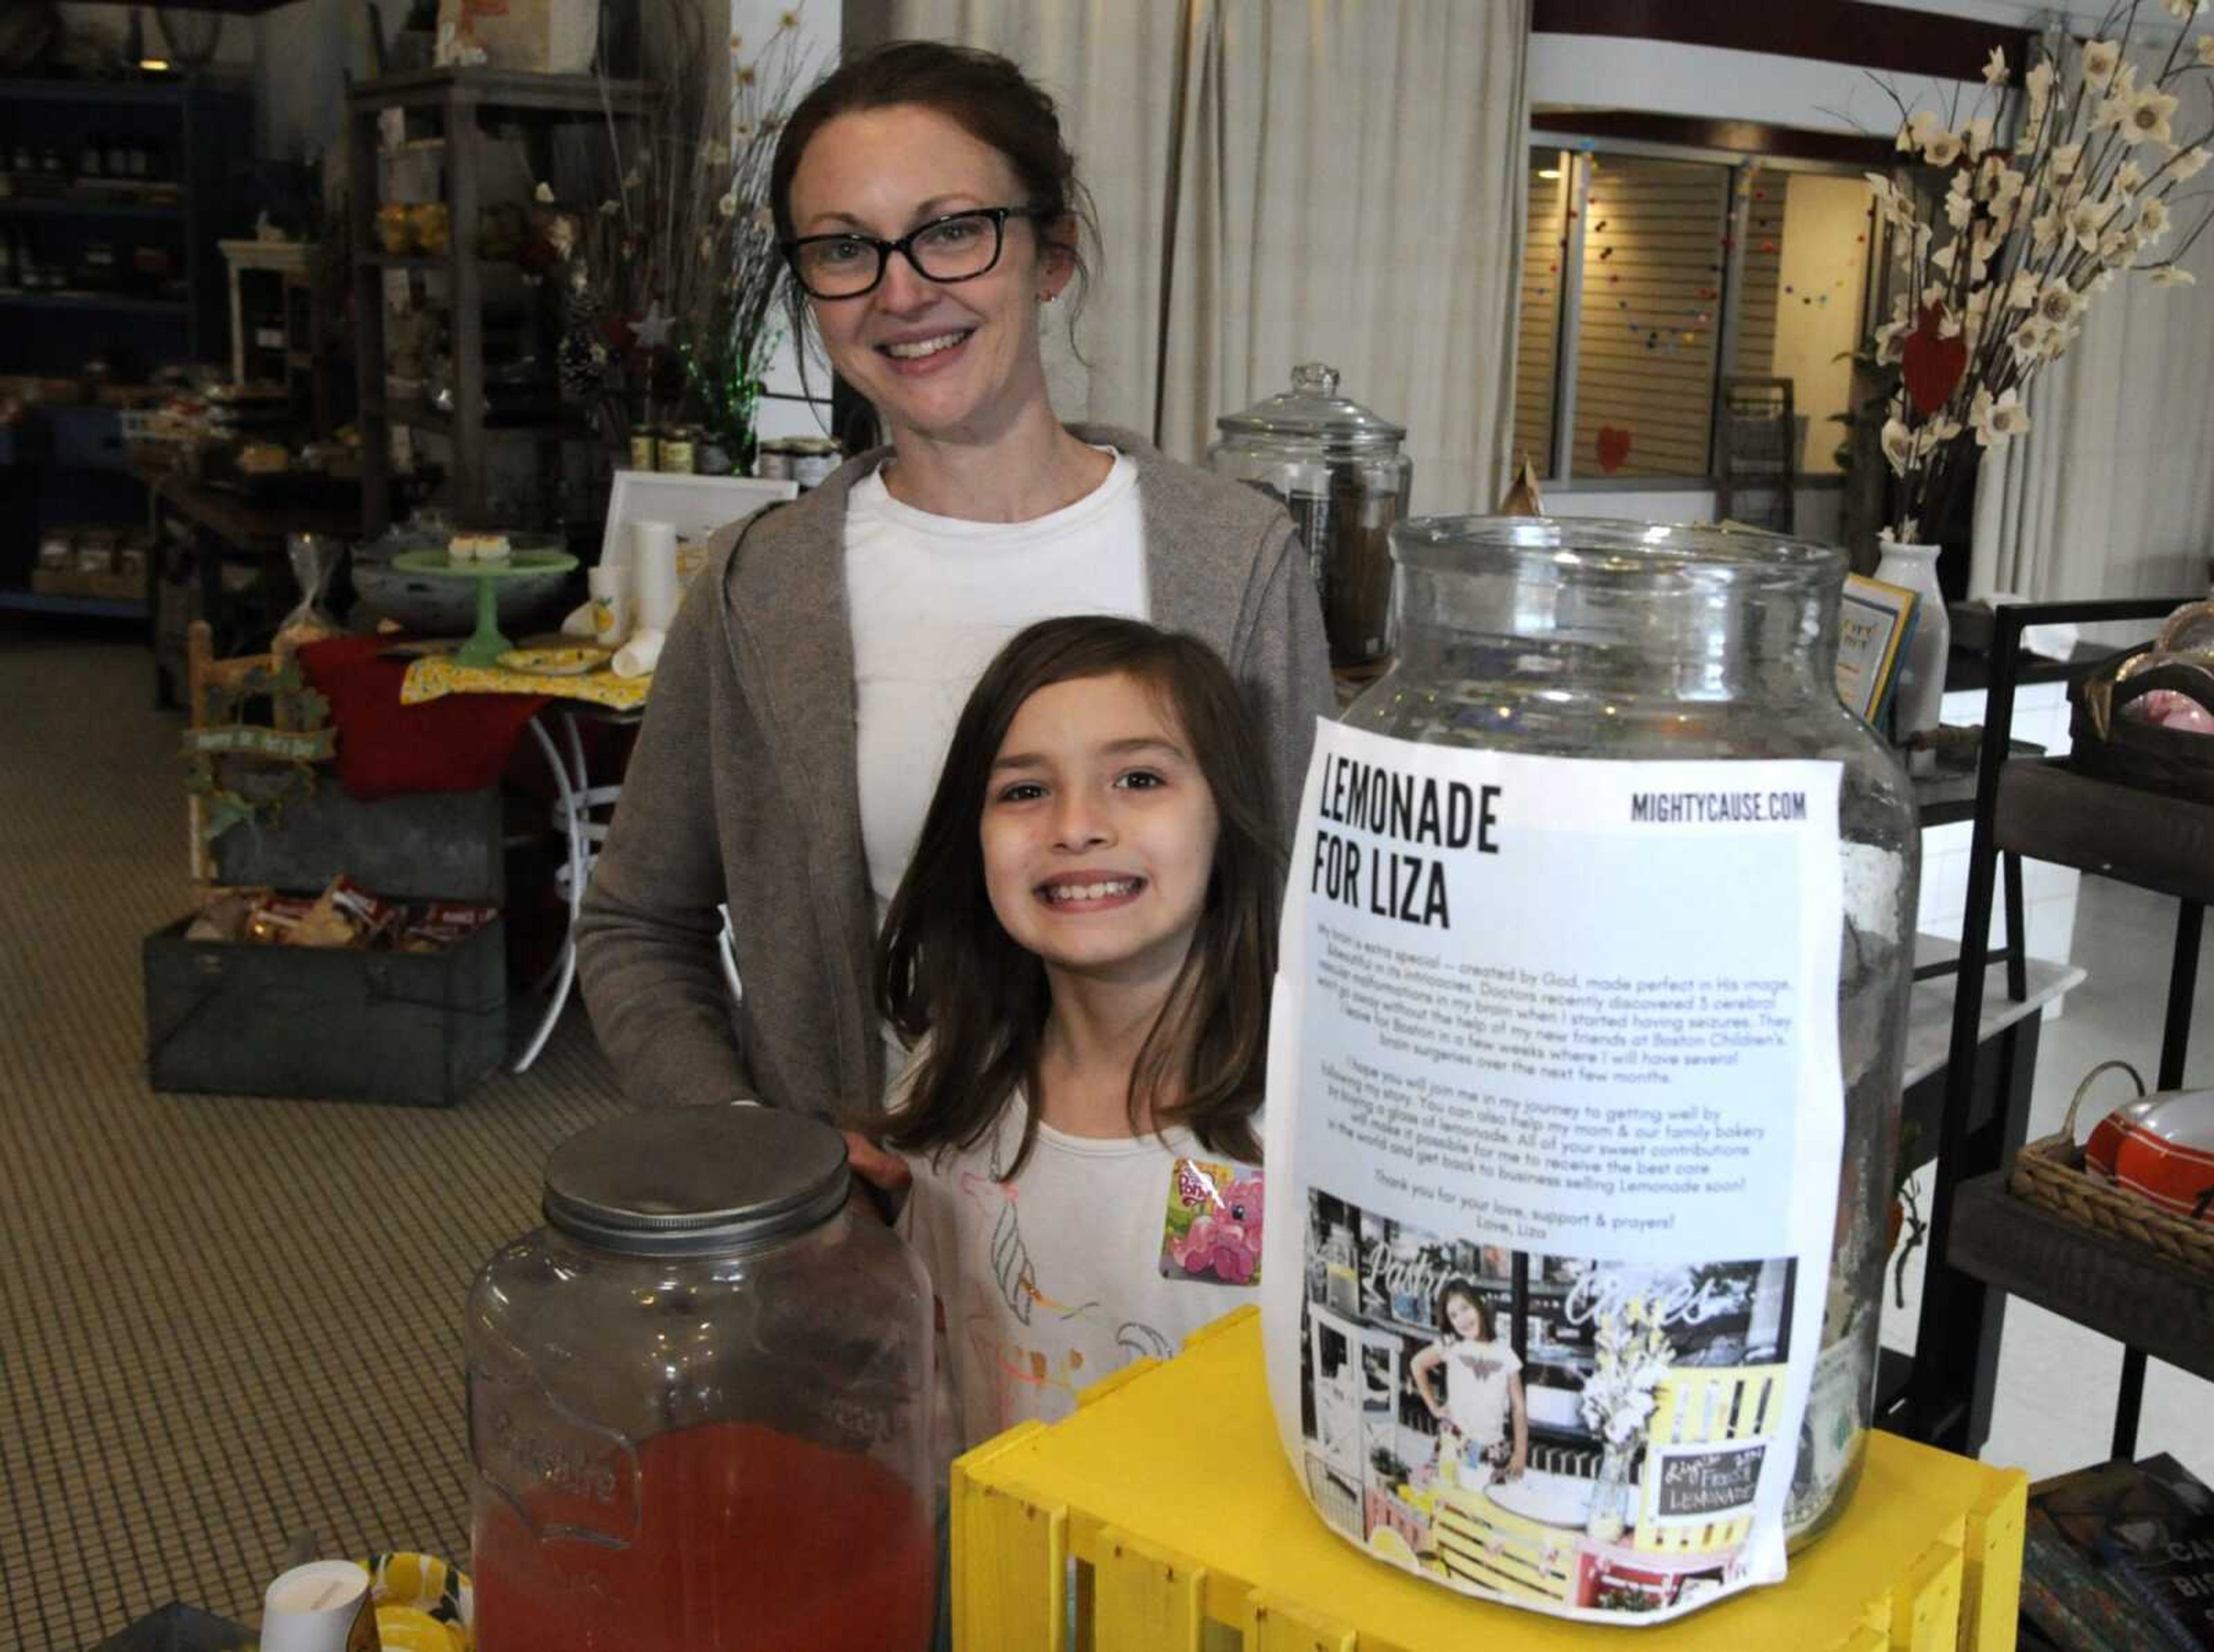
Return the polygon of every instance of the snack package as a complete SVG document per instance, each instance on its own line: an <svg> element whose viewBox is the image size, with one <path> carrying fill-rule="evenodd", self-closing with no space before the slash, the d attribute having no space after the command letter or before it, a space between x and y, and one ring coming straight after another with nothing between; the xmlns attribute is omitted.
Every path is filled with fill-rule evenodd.
<svg viewBox="0 0 2214 1652"><path fill-rule="evenodd" d="M248 917L258 903L269 898L272 892L265 888L237 888L216 891L207 899L186 930L184 937L187 941L233 942L244 939Z"/></svg>
<svg viewBox="0 0 2214 1652"><path fill-rule="evenodd" d="M346 552L344 542L325 534L291 533L286 539L288 558L303 595L298 604L287 614L277 631L272 649L280 656L290 655L305 644L340 635L341 629L334 617L322 605L324 596Z"/></svg>
<svg viewBox="0 0 2214 1652"><path fill-rule="evenodd" d="M329 885L286 937L286 944L339 948L361 948L373 944L397 919L400 909L363 889L342 874Z"/></svg>
<svg viewBox="0 0 2214 1652"><path fill-rule="evenodd" d="M260 897L251 906L236 939L259 944L278 945L290 943L296 929L315 907L315 902L295 897L271 894Z"/></svg>
<svg viewBox="0 0 2214 1652"><path fill-rule="evenodd" d="M408 918L396 937L398 949L406 952L430 952L440 950L462 939L498 915L498 907L432 902Z"/></svg>

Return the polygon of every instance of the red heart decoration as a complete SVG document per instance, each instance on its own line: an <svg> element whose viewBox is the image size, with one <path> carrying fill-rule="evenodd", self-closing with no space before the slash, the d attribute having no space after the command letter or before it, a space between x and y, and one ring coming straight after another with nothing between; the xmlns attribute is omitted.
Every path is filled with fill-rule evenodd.
<svg viewBox="0 0 2214 1652"><path fill-rule="evenodd" d="M1597 454L1599 466L1604 473L1612 473L1626 460L1631 448L1631 434L1630 430L1603 424L1597 432Z"/></svg>
<svg viewBox="0 0 2214 1652"><path fill-rule="evenodd" d="M1944 313L1942 305L1933 303L1923 309L1917 326L1905 342L1901 365L1904 381L1912 404L1924 418L1933 417L1942 410L1965 375L1969 354L1964 334L1957 333L1948 338L1938 336Z"/></svg>

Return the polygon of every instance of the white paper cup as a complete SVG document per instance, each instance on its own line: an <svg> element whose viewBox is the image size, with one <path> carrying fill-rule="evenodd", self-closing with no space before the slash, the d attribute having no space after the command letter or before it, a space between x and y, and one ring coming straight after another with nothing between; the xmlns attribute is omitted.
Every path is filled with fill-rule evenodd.
<svg viewBox="0 0 2214 1652"><path fill-rule="evenodd" d="M675 619L681 590L676 562L676 536L674 526L665 521L641 521L633 524L633 544L634 621L637 629L666 631Z"/></svg>
<svg viewBox="0 0 2214 1652"><path fill-rule="evenodd" d="M619 647L631 635L633 619L632 585L628 566L609 567L603 564L588 570L588 588L590 596L590 634L602 643Z"/></svg>
<svg viewBox="0 0 2214 1652"><path fill-rule="evenodd" d="M381 1652L372 1600L370 1575L363 1567L347 1560L314 1562L284 1572L270 1584L266 1593L260 1643L260 1652Z"/></svg>

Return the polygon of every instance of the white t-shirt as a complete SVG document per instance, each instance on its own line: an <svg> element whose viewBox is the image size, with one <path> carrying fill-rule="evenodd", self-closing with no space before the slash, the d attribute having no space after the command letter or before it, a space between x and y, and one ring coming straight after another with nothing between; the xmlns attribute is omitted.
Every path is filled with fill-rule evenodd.
<svg viewBox="0 0 2214 1652"><path fill-rule="evenodd" d="M1000 1174L1018 1148L1025 1107L1018 1096L1006 1108L995 1133L966 1152L913 1157L914 1183L898 1225L927 1265L940 1306L957 1448L967 1449L1028 1418L1049 1423L1071 1414L1080 1390L1141 1356L1171 1356L1188 1334L1258 1297L1261 1172L1208 1152L1184 1131L1122 1139L1079 1138L1042 1125L1031 1156L1012 1182ZM1171 1197L1180 1199L1191 1222L1172 1247L1166 1235ZM1205 1182L1179 1167L1187 1158L1227 1173ZM1219 1280L1251 1265L1244 1285Z"/></svg>
<svg viewBox="0 0 2214 1652"><path fill-rule="evenodd" d="M1482 1450L1508 1438L1511 1413L1510 1380L1521 1369L1521 1360L1508 1343L1497 1339L1483 1342L1457 1339L1433 1344L1443 1355L1446 1375L1446 1414L1470 1448Z"/></svg>
<svg viewBox="0 0 2214 1652"><path fill-rule="evenodd" d="M986 665L1010 637L1036 620L1065 614L1102 613L1143 619L1149 615L1136 466L1119 453L1106 479L1086 497L1047 515L1016 524L985 523L933 515L893 499L878 472L857 483L849 493L842 543L856 665L859 793L863 838L879 924L909 863L962 707Z"/></svg>

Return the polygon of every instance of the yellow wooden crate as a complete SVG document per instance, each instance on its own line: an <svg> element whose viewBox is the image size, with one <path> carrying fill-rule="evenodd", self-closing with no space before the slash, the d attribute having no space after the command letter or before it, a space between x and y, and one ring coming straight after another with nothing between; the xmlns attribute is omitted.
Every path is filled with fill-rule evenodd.
<svg viewBox="0 0 2214 1652"><path fill-rule="evenodd" d="M960 1458L953 1469L953 1616L959 1652L1170 1652L1241 1644L1249 1652L1585 1652L1613 1631L1463 1598L1355 1549L1315 1516L1283 1458L1264 1387L1258 1315L1247 1308L1194 1336L1173 1361L1146 1361L1089 1390L1077 1415L1050 1427L1027 1423ZM2025 1477L1879 1434L1872 1438L1861 1489L1838 1527L1792 1564L1789 1579L1636 1634L1638 1652L2005 1652L2015 1645L2026 1485Z"/></svg>

